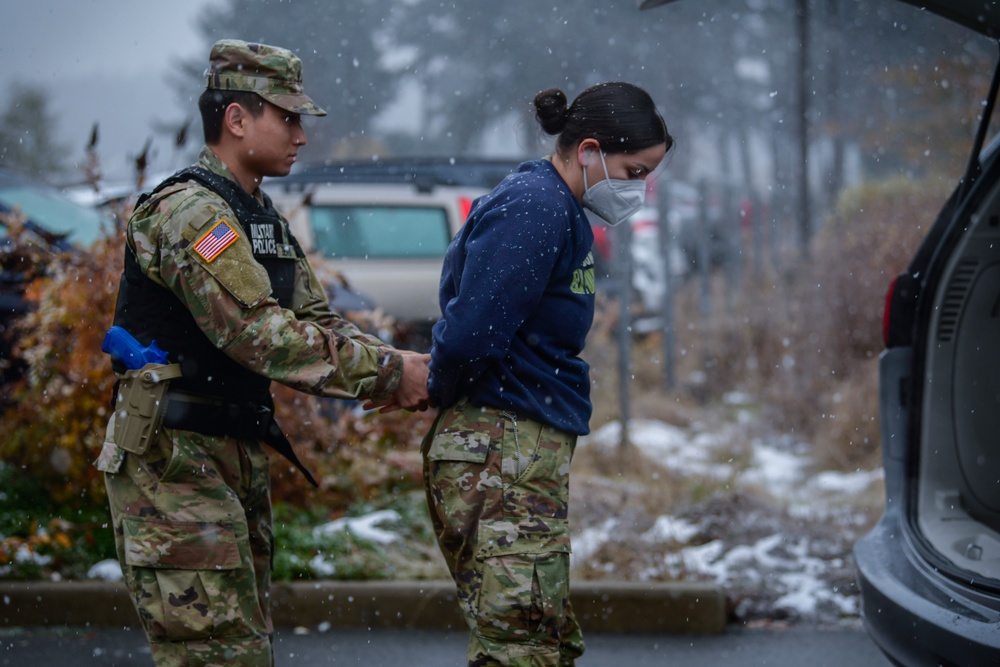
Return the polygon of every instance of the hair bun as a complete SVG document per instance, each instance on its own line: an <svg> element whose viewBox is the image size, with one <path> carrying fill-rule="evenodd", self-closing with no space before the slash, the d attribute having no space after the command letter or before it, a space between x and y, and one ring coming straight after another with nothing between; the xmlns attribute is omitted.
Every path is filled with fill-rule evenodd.
<svg viewBox="0 0 1000 667"><path fill-rule="evenodd" d="M543 130L548 134L555 135L560 133L566 126L568 115L567 97L560 89L547 89L537 94L534 99L534 104L536 111L536 117Z"/></svg>

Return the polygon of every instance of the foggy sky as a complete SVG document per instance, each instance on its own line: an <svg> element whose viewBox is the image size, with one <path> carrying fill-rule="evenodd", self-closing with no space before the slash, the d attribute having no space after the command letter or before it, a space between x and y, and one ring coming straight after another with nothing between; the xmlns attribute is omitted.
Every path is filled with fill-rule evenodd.
<svg viewBox="0 0 1000 667"><path fill-rule="evenodd" d="M166 77L180 60L203 55L207 62L207 48L194 27L197 15L216 0L172 0L166 2L147 0L32 0L26 3L7 3L0 24L0 52L5 64L0 73L0 110L6 109L12 82L33 83L50 94L50 109L59 121L55 139L69 149L67 163L81 160L92 124L99 121L100 135L99 151L106 179L131 177L132 160L149 137L158 149L151 166L151 171L172 169L169 139L154 132L152 122L178 123L194 111L194 99L182 106Z"/></svg>

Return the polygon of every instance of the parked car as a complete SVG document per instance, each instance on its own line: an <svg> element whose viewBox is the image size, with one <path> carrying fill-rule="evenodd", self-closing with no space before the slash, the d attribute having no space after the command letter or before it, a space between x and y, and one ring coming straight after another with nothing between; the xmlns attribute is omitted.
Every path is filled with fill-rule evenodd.
<svg viewBox="0 0 1000 667"><path fill-rule="evenodd" d="M995 139L983 150L1000 80L999 65L976 137L968 170L907 267L892 283L886 298L883 331L886 348L880 358L880 423L887 506L877 526L857 543L854 550L866 629L887 656L899 665L1000 665L1000 357L1000 162L1000 139ZM1000 34L1000 4L953 0L946 3L918 3L991 37Z"/></svg>
<svg viewBox="0 0 1000 667"><path fill-rule="evenodd" d="M648 179L645 205L630 218L629 246L631 270L633 331L640 334L662 329L662 314L668 278L678 284L692 278L701 268L702 261L707 272L723 267L731 256L739 257L731 246L734 241L732 229L727 229L727 213L723 201L706 187L700 188L668 175ZM616 297L617 284L614 278L614 249L617 232L597 217L589 214L594 234L595 268L601 292ZM660 243L665 218L668 235L667 243ZM733 210L730 218L736 220L740 212Z"/></svg>
<svg viewBox="0 0 1000 667"><path fill-rule="evenodd" d="M330 163L305 169L281 179L266 182L264 187L278 209L288 217L291 227L306 251L318 253L346 279L347 285L395 319L427 330L439 316L438 289L443 258L448 245L466 219L475 198L486 193L516 167L517 162L503 161L442 159L382 159L374 161L354 161Z"/></svg>
<svg viewBox="0 0 1000 667"><path fill-rule="evenodd" d="M77 204L56 188L0 168L0 214L19 214L24 217L27 228L61 249L67 249L73 245L84 247L91 245L99 238L109 221L102 214L91 208ZM0 224L0 243L7 242L8 236L6 224Z"/></svg>
<svg viewBox="0 0 1000 667"><path fill-rule="evenodd" d="M880 359L880 417L887 504L880 523L854 547L865 625L875 642L899 665L977 665L1000 664L1000 415L1000 280L1000 138L985 147L1000 79L998 63L966 173L906 269L893 282L887 295L884 322L885 349ZM1000 5L972 0L923 1L913 2L992 38L1000 34Z"/></svg>
<svg viewBox="0 0 1000 667"><path fill-rule="evenodd" d="M889 659L897 665L976 666L1000 664L1000 350L1000 139L986 142L1000 81L998 65L975 139L967 171L905 270L892 283L886 301L884 328L885 349L880 358L879 404L886 501L883 515L875 527L857 543L854 550L865 628ZM1000 2L979 0L903 0L994 39L1000 36ZM675 0L638 0L642 8Z"/></svg>
<svg viewBox="0 0 1000 667"><path fill-rule="evenodd" d="M637 331L643 329L638 323L652 316L655 321L650 327L655 328L660 326L657 314L661 311L667 283L666 271L669 266L672 278L683 271L681 254L675 247L671 255L675 261L671 262L665 261L660 239L661 211L657 204L656 190L659 181L650 178L647 182L647 194L644 206L629 218L629 256L632 292L630 301L634 327ZM615 262L620 259L614 250L621 237L617 230L610 227L601 218L587 211L594 237L594 254L596 279L601 293L616 298L618 289ZM667 181L672 188L675 183Z"/></svg>

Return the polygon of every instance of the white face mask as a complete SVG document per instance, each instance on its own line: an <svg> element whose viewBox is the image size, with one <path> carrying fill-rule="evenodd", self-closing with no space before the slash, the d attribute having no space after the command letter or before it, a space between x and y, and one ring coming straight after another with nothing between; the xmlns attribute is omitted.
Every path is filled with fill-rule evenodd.
<svg viewBox="0 0 1000 667"><path fill-rule="evenodd" d="M583 170L585 191L581 201L584 206L606 221L609 225L614 226L629 218L643 206L645 200L646 184L645 180L610 179L602 150L598 152L605 172L606 179L597 183L592 187L588 187L586 169Z"/></svg>

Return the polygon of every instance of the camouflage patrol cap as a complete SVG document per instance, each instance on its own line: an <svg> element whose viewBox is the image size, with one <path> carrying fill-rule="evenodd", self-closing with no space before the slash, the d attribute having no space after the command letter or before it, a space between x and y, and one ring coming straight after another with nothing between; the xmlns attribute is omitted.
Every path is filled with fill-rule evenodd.
<svg viewBox="0 0 1000 667"><path fill-rule="evenodd" d="M300 114L323 116L327 113L303 92L301 59L287 49L261 44L227 39L216 42L211 51L209 68L206 72L208 89L255 92L268 101L285 110Z"/></svg>

